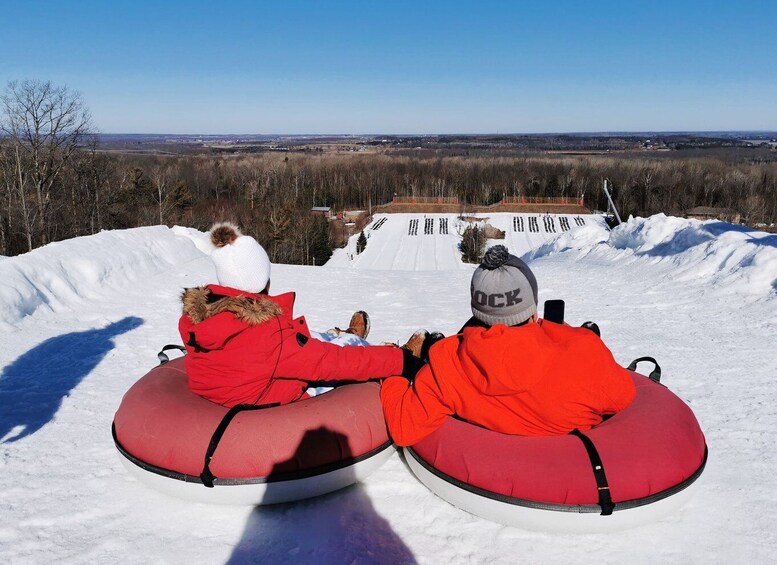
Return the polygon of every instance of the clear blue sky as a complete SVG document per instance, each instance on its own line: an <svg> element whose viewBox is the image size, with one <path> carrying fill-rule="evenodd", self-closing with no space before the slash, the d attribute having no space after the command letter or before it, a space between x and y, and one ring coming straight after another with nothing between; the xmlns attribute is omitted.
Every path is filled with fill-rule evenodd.
<svg viewBox="0 0 777 565"><path fill-rule="evenodd" d="M161 1L74 1L0 0L0 87L12 79L37 78L80 90L100 131L107 133L517 133L590 131L777 130L777 0L639 1L455 1L402 0L233 2Z"/></svg>

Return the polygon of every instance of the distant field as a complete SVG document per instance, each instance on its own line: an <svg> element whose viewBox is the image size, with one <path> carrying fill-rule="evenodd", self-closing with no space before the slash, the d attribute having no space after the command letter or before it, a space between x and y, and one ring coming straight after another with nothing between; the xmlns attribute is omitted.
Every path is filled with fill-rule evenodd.
<svg viewBox="0 0 777 565"><path fill-rule="evenodd" d="M640 133L590 134L479 135L458 136L450 135L365 135L317 136L295 135L187 135L143 134L103 134L99 136L101 150L107 152L154 154L190 154L194 153L237 154L270 152L291 153L367 154L388 153L413 154L435 152L441 155L488 155L503 156L536 153L548 155L571 156L622 154L633 156L660 156L668 154L680 156L689 152L698 157L700 151L728 151L744 157L764 158L772 155L777 161L777 132L669 133Z"/></svg>

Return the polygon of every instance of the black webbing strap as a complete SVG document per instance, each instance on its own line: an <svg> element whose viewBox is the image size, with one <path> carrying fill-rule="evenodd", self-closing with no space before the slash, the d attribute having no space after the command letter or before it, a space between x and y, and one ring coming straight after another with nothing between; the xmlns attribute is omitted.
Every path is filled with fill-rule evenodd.
<svg viewBox="0 0 777 565"><path fill-rule="evenodd" d="M601 515L606 516L611 515L615 507L613 502L602 461L592 440L577 429L569 433L580 439L585 448L592 466L598 492L598 503L602 510Z"/></svg>
<svg viewBox="0 0 777 565"><path fill-rule="evenodd" d="M158 352L158 357L160 361L160 365L164 365L166 363L170 361L169 356L165 352L169 350L176 349L181 351L185 353L185 347L175 344L171 344L163 347L159 353Z"/></svg>
<svg viewBox="0 0 777 565"><path fill-rule="evenodd" d="M208 350L200 346L196 341L195 332L189 332L189 339L187 344L193 348L196 353L208 352Z"/></svg>
<svg viewBox="0 0 777 565"><path fill-rule="evenodd" d="M272 403L263 405L243 404L237 405L229 409L217 427L212 436L205 455L204 466L200 476L202 483L209 488L213 488L215 476L211 472L209 466L212 458L226 430L233 419L239 412L246 411L250 411L277 406L281 403Z"/></svg>
<svg viewBox="0 0 777 565"><path fill-rule="evenodd" d="M638 358L631 362L627 368L627 370L632 371L636 371L637 364L643 361L652 362L655 366L654 370L648 375L649 379L657 383L660 383L661 373L661 369L658 363L653 357L646 356Z"/></svg>

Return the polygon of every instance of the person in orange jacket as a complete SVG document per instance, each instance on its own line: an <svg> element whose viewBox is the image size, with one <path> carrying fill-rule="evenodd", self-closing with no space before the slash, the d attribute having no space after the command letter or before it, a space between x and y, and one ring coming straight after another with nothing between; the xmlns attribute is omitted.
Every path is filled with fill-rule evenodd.
<svg viewBox="0 0 777 565"><path fill-rule="evenodd" d="M395 443L400 446L413 445L441 426L447 417L455 415L466 421L501 433L532 436L561 435L576 430L585 431L600 423L604 415L613 414L627 407L635 397L635 387L629 373L615 361L612 354L596 333L585 328L576 328L539 319L537 312L538 292L536 278L527 265L500 244L489 249L471 280L471 304L473 317L457 335L439 340L428 349L428 361L412 379L391 376L382 382L381 399L388 428Z"/></svg>

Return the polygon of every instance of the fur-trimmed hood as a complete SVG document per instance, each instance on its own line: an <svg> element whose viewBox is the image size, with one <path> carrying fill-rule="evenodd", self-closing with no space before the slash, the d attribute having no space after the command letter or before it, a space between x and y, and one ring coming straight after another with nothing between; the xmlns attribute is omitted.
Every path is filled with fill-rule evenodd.
<svg viewBox="0 0 777 565"><path fill-rule="evenodd" d="M283 309L270 296L239 293L226 287L219 287L216 292L210 286L185 289L182 294L183 313L187 315L195 325L223 312L231 312L241 321L252 326L261 324L283 313ZM221 294L221 290L233 292Z"/></svg>

